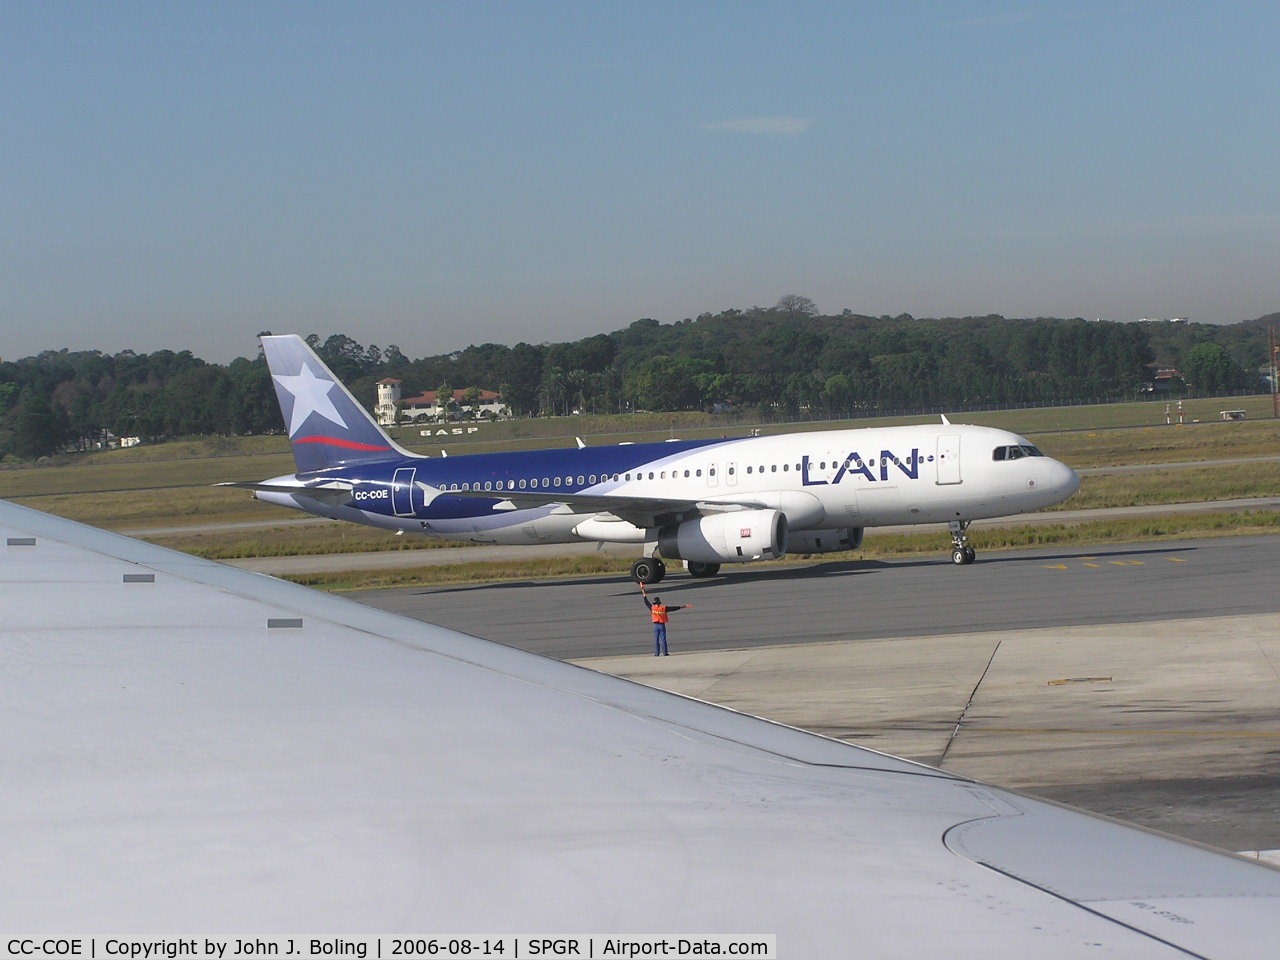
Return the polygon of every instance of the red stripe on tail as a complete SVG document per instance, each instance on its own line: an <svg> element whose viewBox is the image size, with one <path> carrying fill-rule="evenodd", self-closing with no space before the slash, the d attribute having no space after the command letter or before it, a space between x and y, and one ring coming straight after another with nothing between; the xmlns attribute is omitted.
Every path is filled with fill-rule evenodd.
<svg viewBox="0 0 1280 960"><path fill-rule="evenodd" d="M346 449L366 451L390 451L390 447L383 445L373 445L330 437L318 436L292 438L292 443L312 443L339 447Z"/></svg>

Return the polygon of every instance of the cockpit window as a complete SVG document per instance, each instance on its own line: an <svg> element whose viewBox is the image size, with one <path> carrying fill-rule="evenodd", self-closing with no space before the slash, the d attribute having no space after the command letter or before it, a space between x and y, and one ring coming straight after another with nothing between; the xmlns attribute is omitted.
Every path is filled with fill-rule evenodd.
<svg viewBox="0 0 1280 960"><path fill-rule="evenodd" d="M1027 444L995 447L993 451L993 461L1015 460L1024 457L1043 457L1044 455L1037 447Z"/></svg>

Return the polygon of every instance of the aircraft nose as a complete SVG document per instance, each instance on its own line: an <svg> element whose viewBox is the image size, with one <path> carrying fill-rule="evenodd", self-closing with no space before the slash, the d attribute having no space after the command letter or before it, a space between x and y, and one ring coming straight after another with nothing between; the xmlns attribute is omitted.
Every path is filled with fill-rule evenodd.
<svg viewBox="0 0 1280 960"><path fill-rule="evenodd" d="M1080 488L1080 476L1071 468L1062 462L1054 460L1052 466L1050 484L1060 495L1064 499L1072 495Z"/></svg>

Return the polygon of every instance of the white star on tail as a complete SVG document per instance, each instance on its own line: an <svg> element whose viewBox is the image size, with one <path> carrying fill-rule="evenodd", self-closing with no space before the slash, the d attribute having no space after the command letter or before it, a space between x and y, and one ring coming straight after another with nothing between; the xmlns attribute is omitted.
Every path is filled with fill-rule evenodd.
<svg viewBox="0 0 1280 960"><path fill-rule="evenodd" d="M313 412L346 429L347 425L330 399L329 394L337 384L333 381L317 378L311 369L304 363L299 374L295 376L274 375L273 379L281 385L294 399L291 415L290 436L294 435Z"/></svg>

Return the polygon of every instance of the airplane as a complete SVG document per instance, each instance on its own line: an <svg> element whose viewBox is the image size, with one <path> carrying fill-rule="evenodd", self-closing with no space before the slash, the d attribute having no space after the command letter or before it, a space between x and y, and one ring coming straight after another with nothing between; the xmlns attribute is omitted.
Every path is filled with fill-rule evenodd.
<svg viewBox="0 0 1280 960"><path fill-rule="evenodd" d="M1280 941L1280 872L1258 863L858 746L389 613L355 602L0 501L0 729L0 923L11 954L42 952L173 957L188 937L242 938L254 954L298 952L316 958L335 936L369 942L368 956L728 956L728 949L679 950L677 941L726 936L766 947L742 955L794 958L1056 958L1258 958ZM665 938L671 949L638 951L617 943ZM502 939L501 952L476 942Z"/></svg>
<svg viewBox="0 0 1280 960"><path fill-rule="evenodd" d="M977 555L965 532L972 521L1033 511L1059 503L1079 489L1079 475L1017 434L989 427L949 423L807 432L774 436L636 443L517 452L428 457L406 450L391 439L299 336L263 336L262 342L290 438L298 472L259 482L235 482L223 485L252 489L257 499L323 516L409 533L493 544L594 542L639 544L643 555L632 564L631 575L639 584L659 583L666 574L665 560L682 560L691 577L714 577L725 564L777 559L789 552L817 554L858 549L868 526L948 523L952 538L952 563L970 565Z"/></svg>

